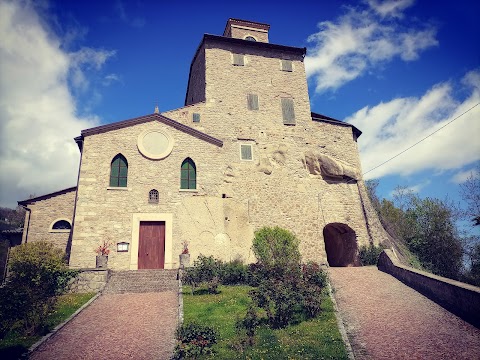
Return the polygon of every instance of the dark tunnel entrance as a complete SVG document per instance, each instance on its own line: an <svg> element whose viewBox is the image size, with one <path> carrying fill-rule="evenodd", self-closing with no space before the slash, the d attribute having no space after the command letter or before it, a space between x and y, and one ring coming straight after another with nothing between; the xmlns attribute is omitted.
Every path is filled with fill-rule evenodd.
<svg viewBox="0 0 480 360"><path fill-rule="evenodd" d="M332 223L325 226L323 232L326 253L329 266L336 267L358 266L357 255L357 245L356 234L348 225L340 223Z"/></svg>

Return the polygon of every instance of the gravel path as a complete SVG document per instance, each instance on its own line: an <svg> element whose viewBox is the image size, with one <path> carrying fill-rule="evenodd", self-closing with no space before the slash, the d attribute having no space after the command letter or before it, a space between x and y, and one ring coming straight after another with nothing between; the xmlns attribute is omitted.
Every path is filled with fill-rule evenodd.
<svg viewBox="0 0 480 360"><path fill-rule="evenodd" d="M170 358L175 344L174 333L176 328L178 312L178 297L176 292L169 292L152 293L104 294L97 299L31 355L30 360L50 360L54 359L69 360L79 359L86 360L91 359L99 360L146 359L165 360Z"/></svg>
<svg viewBox="0 0 480 360"><path fill-rule="evenodd" d="M357 360L372 359L480 359L480 330L457 317L414 290L408 287L390 275L380 271L375 267L351 267L347 268L329 268L334 295L356 358Z"/></svg>

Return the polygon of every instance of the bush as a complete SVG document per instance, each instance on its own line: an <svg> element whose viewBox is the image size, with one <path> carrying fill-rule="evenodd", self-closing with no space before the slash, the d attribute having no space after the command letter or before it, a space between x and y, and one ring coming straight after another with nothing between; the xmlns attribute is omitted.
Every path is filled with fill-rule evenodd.
<svg viewBox="0 0 480 360"><path fill-rule="evenodd" d="M287 230L277 227L272 228L268 227L264 227L254 233L255 235L252 248L259 262L265 266L270 267L278 266L280 267L292 264L300 264L301 256L298 248L299 244L299 241L294 234Z"/></svg>
<svg viewBox="0 0 480 360"><path fill-rule="evenodd" d="M220 282L225 285L232 285L245 284L248 282L249 274L249 270L248 266L244 264L241 260L234 260L230 262L220 263Z"/></svg>
<svg viewBox="0 0 480 360"><path fill-rule="evenodd" d="M29 335L41 332L45 324L46 317L53 309L56 303L58 295L62 294L66 289L70 280L77 275L77 271L69 270L65 261L65 255L63 251L46 242L36 242L21 245L12 249L9 264L10 275L5 285L0 291L0 337L4 336L10 327L18 328L25 334Z"/></svg>
<svg viewBox="0 0 480 360"><path fill-rule="evenodd" d="M212 355L214 351L210 348L217 342L217 336L216 332L213 328L193 322L188 324L183 324L177 329L176 333L177 343L174 352L173 359L187 359L191 358L195 359L202 355Z"/></svg>
<svg viewBox="0 0 480 360"><path fill-rule="evenodd" d="M359 250L359 258L362 266L372 265L376 265L379 257L384 248L382 245L378 246L376 246L372 244L368 245L370 246L361 246Z"/></svg>
<svg viewBox="0 0 480 360"><path fill-rule="evenodd" d="M258 283L257 288L251 290L250 295L255 305L260 308L264 309L270 325L275 328L281 328L305 318L315 317L320 312L321 292L326 283L326 276L317 263L310 263L302 265L299 251L297 238L289 231L277 227L275 228L263 228L256 232L253 242L253 249L258 260L258 264L251 266L251 276L253 281Z"/></svg>
<svg viewBox="0 0 480 360"><path fill-rule="evenodd" d="M192 295L194 292L196 287L201 285L203 283L207 283L208 293L217 293L217 287L218 289L220 270L222 265L221 261L216 259L212 256L208 256L200 255L194 262L192 267L185 269L184 281L189 284L192 288Z"/></svg>

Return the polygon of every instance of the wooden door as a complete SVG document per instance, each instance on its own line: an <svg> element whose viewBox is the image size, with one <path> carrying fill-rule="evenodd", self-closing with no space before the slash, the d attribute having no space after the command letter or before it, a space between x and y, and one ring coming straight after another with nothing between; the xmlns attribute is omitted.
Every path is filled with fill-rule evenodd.
<svg viewBox="0 0 480 360"><path fill-rule="evenodd" d="M138 269L164 269L165 245L165 222L152 221L150 222L140 222L138 261Z"/></svg>

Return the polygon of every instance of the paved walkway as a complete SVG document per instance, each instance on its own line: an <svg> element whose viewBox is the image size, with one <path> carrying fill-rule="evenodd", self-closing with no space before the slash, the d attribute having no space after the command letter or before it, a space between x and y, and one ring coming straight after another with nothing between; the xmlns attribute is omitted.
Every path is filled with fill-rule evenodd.
<svg viewBox="0 0 480 360"><path fill-rule="evenodd" d="M480 330L462 320L399 281L390 275L380 271L375 267L351 267L349 268L330 268L329 272L336 301L341 315L346 325L346 330L352 346L356 360L373 359L480 359Z"/></svg>
<svg viewBox="0 0 480 360"><path fill-rule="evenodd" d="M173 351L175 342L174 337L177 321L178 307L178 297L175 291L151 293L104 294L97 299L31 355L30 360L74 360L78 359L87 360L94 360L153 359L158 360L169 359Z"/></svg>

